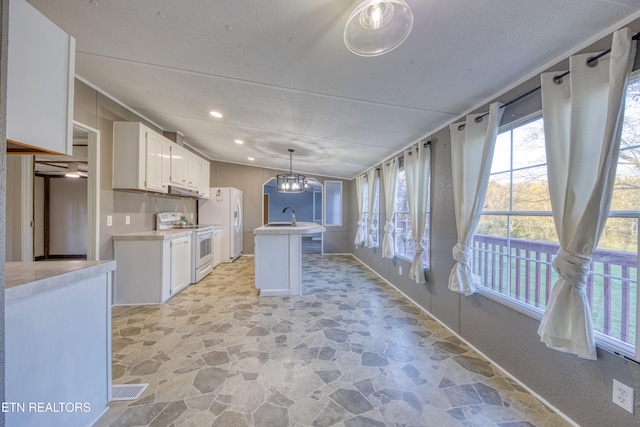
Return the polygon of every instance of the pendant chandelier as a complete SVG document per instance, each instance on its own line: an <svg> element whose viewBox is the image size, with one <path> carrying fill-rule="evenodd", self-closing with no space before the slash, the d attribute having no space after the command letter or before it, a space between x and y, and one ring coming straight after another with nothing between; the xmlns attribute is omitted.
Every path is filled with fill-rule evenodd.
<svg viewBox="0 0 640 427"><path fill-rule="evenodd" d="M294 151L293 149L288 149L290 158L290 170L288 174L280 174L276 176L277 180L277 191L287 193L301 193L305 191L306 185L306 176L298 174L294 174L292 171L292 155Z"/></svg>
<svg viewBox="0 0 640 427"><path fill-rule="evenodd" d="M349 50L358 56L375 56L383 54L392 50L401 44L408 36L412 29L413 23L413 15L405 0L365 0L353 10L348 19L344 32L344 43Z"/></svg>

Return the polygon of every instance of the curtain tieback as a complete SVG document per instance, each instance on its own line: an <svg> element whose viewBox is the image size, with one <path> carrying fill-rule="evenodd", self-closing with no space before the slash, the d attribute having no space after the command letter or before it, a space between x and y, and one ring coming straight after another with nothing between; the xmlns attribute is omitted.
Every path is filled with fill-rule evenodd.
<svg viewBox="0 0 640 427"><path fill-rule="evenodd" d="M359 227L363 225L363 221L359 220L361 221L357 221L357 224Z"/></svg>
<svg viewBox="0 0 640 427"><path fill-rule="evenodd" d="M473 249L458 242L453 248L452 251L454 260L462 264L469 265L471 264L473 253Z"/></svg>
<svg viewBox="0 0 640 427"><path fill-rule="evenodd" d="M384 227L384 231L387 233L393 233L394 229L394 224L391 222L386 222Z"/></svg>
<svg viewBox="0 0 640 427"><path fill-rule="evenodd" d="M414 241L415 252L415 256L416 258L420 258L421 256L425 251L425 247L422 245L421 241L418 242Z"/></svg>
<svg viewBox="0 0 640 427"><path fill-rule="evenodd" d="M553 266L555 270L560 276L564 280L570 284L579 287L582 291L586 286L587 278L592 258L579 256L566 251L561 248L553 262Z"/></svg>

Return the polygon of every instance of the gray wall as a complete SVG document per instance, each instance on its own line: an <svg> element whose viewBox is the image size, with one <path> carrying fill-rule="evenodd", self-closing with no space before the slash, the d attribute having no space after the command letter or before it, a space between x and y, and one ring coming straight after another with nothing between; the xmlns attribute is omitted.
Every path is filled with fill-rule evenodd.
<svg viewBox="0 0 640 427"><path fill-rule="evenodd" d="M540 322L478 294L468 297L447 290L449 274L454 264L451 250L457 240L453 205L449 130L445 128L432 135L431 230L431 269L427 275L428 283L420 286L406 277L410 263L399 260L382 259L379 249L353 249L354 255L466 340L565 414L582 426L623 426L640 425L640 365L598 349L598 361L587 361L572 355L548 349L540 340L537 331ZM612 382L614 378L635 388L635 416L612 403ZM522 107L512 107L502 124L533 110L525 111L539 104L539 95L522 103ZM357 219L355 201L352 199L350 223L355 223ZM532 83L528 82L510 93L526 93ZM508 94L499 101L506 102L514 97ZM384 206L384 193L381 188L381 207ZM403 277L398 274L399 265L403 265ZM384 209L382 209L380 224L384 224Z"/></svg>
<svg viewBox="0 0 640 427"><path fill-rule="evenodd" d="M81 178L71 178L62 177L49 179L49 255L87 255L87 179Z"/></svg>

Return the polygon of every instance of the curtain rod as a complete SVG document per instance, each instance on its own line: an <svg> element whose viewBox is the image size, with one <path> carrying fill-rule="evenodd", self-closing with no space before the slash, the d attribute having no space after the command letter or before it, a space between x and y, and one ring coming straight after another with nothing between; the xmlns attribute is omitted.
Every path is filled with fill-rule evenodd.
<svg viewBox="0 0 640 427"><path fill-rule="evenodd" d="M382 164L385 164L391 161L395 158L399 160L403 159L404 155L400 156L394 156L382 162ZM432 144L432 140L429 139L429 140L423 142L423 148L426 147L430 146ZM375 168L379 175L380 173L380 168ZM360 174L360 176L366 176L366 173L362 173L364 174ZM420 144L420 143L421 142L417 143ZM408 154L411 155L411 153Z"/></svg>
<svg viewBox="0 0 640 427"><path fill-rule="evenodd" d="M541 86L538 86L523 94L500 106L500 108L504 108L517 102L524 98L525 98L540 90L541 90ZM590 65L595 62L597 65L597 60L610 53L612 48L610 48L598 54L587 59L586 64ZM568 70L554 77L554 82L561 83L563 78L570 74L570 70ZM487 112L475 118L475 122L479 122L484 118L490 114ZM632 40L640 40L640 32L635 34L632 38ZM463 126L458 129L462 130L464 125L460 125Z"/></svg>

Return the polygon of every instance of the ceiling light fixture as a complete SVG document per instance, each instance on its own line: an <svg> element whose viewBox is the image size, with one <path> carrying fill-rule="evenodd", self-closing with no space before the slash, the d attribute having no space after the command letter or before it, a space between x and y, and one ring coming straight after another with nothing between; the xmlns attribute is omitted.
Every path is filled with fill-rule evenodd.
<svg viewBox="0 0 640 427"><path fill-rule="evenodd" d="M244 144L244 141L243 141L239 139L236 139L233 141L237 144Z"/></svg>
<svg viewBox="0 0 640 427"><path fill-rule="evenodd" d="M288 174L280 174L276 176L277 180L277 191L287 193L300 193L305 192L306 176L298 174L294 174L292 171L292 155L294 151L293 149L288 149L290 158L290 170Z"/></svg>
<svg viewBox="0 0 640 427"><path fill-rule="evenodd" d="M249 162L250 161L254 161L256 159L252 157L248 157Z"/></svg>
<svg viewBox="0 0 640 427"><path fill-rule="evenodd" d="M73 163L69 163L68 166L68 171L65 175L65 177L72 178L80 178L80 174L77 167L77 164Z"/></svg>
<svg viewBox="0 0 640 427"><path fill-rule="evenodd" d="M211 111L210 114L211 115L216 118L222 118L223 116L222 114L216 111Z"/></svg>
<svg viewBox="0 0 640 427"><path fill-rule="evenodd" d="M344 43L349 50L358 56L375 56L383 54L392 50L398 46L407 38L413 27L413 15L405 0L365 0L353 10L348 19L344 32Z"/></svg>

